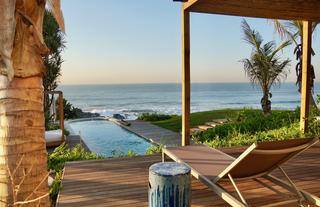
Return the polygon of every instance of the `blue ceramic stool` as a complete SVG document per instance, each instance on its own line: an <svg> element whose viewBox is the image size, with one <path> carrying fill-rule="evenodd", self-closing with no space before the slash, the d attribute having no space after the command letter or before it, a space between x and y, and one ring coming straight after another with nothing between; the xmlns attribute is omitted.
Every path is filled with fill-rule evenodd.
<svg viewBox="0 0 320 207"><path fill-rule="evenodd" d="M191 207L191 179L190 168L183 164L178 163L174 162L166 162L162 163L157 163L153 165L149 168L149 207Z"/></svg>

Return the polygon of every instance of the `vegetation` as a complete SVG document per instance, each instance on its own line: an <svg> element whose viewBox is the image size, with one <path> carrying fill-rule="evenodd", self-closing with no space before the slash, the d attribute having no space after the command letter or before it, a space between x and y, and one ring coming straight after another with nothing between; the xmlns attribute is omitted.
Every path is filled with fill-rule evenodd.
<svg viewBox="0 0 320 207"><path fill-rule="evenodd" d="M204 132L200 132L193 135L193 139L198 142L207 144L213 147L221 147L242 146L251 144L258 141L266 141L279 140L302 137L318 135L320 134L320 122L314 120L314 116L318 114L313 113L310 117L310 127L309 134L302 134L299 128L299 113L300 109L293 111L275 111L269 116L264 116L261 112L245 109L240 111L238 115L228 123L215 127Z"/></svg>
<svg viewBox="0 0 320 207"><path fill-rule="evenodd" d="M50 197L52 202L52 206L54 206L54 204L57 198L57 196L61 187L61 182L64 166L66 162L70 161L89 160L94 160L101 159L105 158L103 157L91 152L87 152L81 145L76 145L73 149L69 149L67 145L63 144L62 145L56 148L53 153L51 153L48 157L48 169L53 171L55 172L55 176L53 184L50 189Z"/></svg>
<svg viewBox="0 0 320 207"><path fill-rule="evenodd" d="M126 157L133 157L138 155L137 153L130 149L129 149L127 153L125 153L119 150L113 150L111 153L113 158Z"/></svg>
<svg viewBox="0 0 320 207"><path fill-rule="evenodd" d="M45 72L43 80L44 91L51 91L55 90L58 86L59 77L61 76L61 66L63 62L61 54L65 48L65 44L64 35L59 26L53 15L49 11L45 11L43 26L43 34L44 40L47 46L50 51L47 56L44 57Z"/></svg>
<svg viewBox="0 0 320 207"><path fill-rule="evenodd" d="M275 30L280 36L283 39L289 40L295 44L295 48L293 52L296 57L297 62L296 67L296 73L297 79L296 83L298 86L298 91L301 92L302 70L302 51L303 29L303 21L293 20L291 21L287 21L273 20ZM313 89L314 85L315 74L313 65L312 67L311 65L311 74L310 79L311 77L310 83L311 89ZM310 105L314 107L316 107L315 101L312 95L311 93L310 95ZM313 22L312 25L312 30L313 34L319 24L318 22ZM315 54L313 50L312 51L312 56L316 55ZM309 92L312 93L313 90Z"/></svg>
<svg viewBox="0 0 320 207"><path fill-rule="evenodd" d="M139 114L138 120L149 121L153 122L154 121L161 121L171 119L174 115L161 114L155 113L144 113L140 115Z"/></svg>
<svg viewBox="0 0 320 207"><path fill-rule="evenodd" d="M43 83L44 91L54 91L58 86L59 78L61 75L61 66L63 62L61 55L65 47L64 35L59 26L54 16L50 12L46 10L44 15L43 28L43 37L46 44L50 52L45 56L43 61L45 68L43 79ZM46 128L48 128L53 117L50 113L50 108L54 100L52 95L46 94L44 102L45 122Z"/></svg>
<svg viewBox="0 0 320 207"><path fill-rule="evenodd" d="M52 206L55 206L56 200L59 192L62 186L61 181L65 164L67 162L73 161L88 160L93 160L104 159L105 157L96 154L91 152L87 152L81 145L77 145L71 149L66 144L62 144L54 150L55 151L48 156L48 169L54 172L55 175L54 180L50 189L50 197ZM138 155L133 150L129 150L126 154L122 152L114 150L112 153L112 157L133 157ZM147 150L146 154L149 155L153 154L160 153L163 147L162 145L158 146L154 145Z"/></svg>
<svg viewBox="0 0 320 207"><path fill-rule="evenodd" d="M162 153L162 147L163 149L164 145L153 145L153 146L147 149L146 154L147 155L158 154Z"/></svg>
<svg viewBox="0 0 320 207"><path fill-rule="evenodd" d="M241 109L222 109L220 110L214 110L210 111L200 112L191 113L190 118L190 127L194 127L205 124L206 122L210 122L214 119L228 119L235 118ZM161 121L157 121L151 122L154 124L159 126L176 132L180 132L182 127L181 125L182 121L181 116L172 116L170 119Z"/></svg>
<svg viewBox="0 0 320 207"><path fill-rule="evenodd" d="M242 60L246 74L250 80L251 83L259 85L262 91L263 95L261 100L261 104L264 114L268 114L271 113L271 103L270 98L272 98L272 94L270 92L271 87L275 84L280 84L282 79L286 78L287 69L289 65L290 61L289 59L281 60L277 54L284 48L290 45L290 41L286 41L281 44L277 47L274 41L266 42L268 43L263 44L263 40L259 32L251 29L247 22L244 19L242 23L242 27L244 34L244 39L248 44L252 46L252 50L251 57Z"/></svg>
<svg viewBox="0 0 320 207"><path fill-rule="evenodd" d="M81 118L81 114L84 112L79 108L75 107L69 102L65 99L63 99L64 116L65 119L74 119Z"/></svg>

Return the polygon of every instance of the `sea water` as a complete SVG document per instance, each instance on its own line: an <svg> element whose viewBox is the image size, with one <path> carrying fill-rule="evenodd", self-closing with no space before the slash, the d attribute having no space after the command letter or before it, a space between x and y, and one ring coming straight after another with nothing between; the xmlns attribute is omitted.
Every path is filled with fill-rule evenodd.
<svg viewBox="0 0 320 207"><path fill-rule="evenodd" d="M99 113L105 116L110 116L115 113L120 113L125 115L130 119L136 118L140 113L151 112L170 114L181 114L181 84L118 84L113 85L63 85L58 88L64 92L64 97L75 106L89 112ZM228 108L241 108L245 107L256 108L261 108L260 102L262 94L258 86L253 87L250 83L193 83L191 86L191 112ZM300 105L300 96L295 83L284 83L279 86L276 86L271 89L272 97L272 108L277 109L294 109ZM315 94L320 94L320 87L317 82L314 90Z"/></svg>

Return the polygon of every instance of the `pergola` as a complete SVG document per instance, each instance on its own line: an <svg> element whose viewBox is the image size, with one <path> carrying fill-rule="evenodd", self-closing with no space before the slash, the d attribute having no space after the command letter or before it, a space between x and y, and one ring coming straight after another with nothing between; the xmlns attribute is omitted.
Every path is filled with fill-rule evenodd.
<svg viewBox="0 0 320 207"><path fill-rule="evenodd" d="M274 19L295 20L303 20L303 38L302 75L301 98L301 109L300 128L303 132L307 132L308 126L309 103L310 95L310 79L311 57L312 33L312 22L320 21L320 0L173 0L183 2L182 9L182 55L183 59L182 70L182 145L185 146L190 144L190 65L190 12L200 13L217 14L239 16Z"/></svg>

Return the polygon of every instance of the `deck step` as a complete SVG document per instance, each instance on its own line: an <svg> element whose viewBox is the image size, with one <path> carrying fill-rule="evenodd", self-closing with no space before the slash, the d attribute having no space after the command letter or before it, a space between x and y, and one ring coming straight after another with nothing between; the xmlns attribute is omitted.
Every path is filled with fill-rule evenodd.
<svg viewBox="0 0 320 207"><path fill-rule="evenodd" d="M205 130L207 130L213 128L213 126L203 125L201 125L197 127L200 129Z"/></svg>
<svg viewBox="0 0 320 207"><path fill-rule="evenodd" d="M223 124L227 122L229 120L225 119L213 119L212 122L220 124Z"/></svg>
<svg viewBox="0 0 320 207"><path fill-rule="evenodd" d="M190 131L191 134L204 131L203 129L197 128L191 128Z"/></svg>
<svg viewBox="0 0 320 207"><path fill-rule="evenodd" d="M207 122L206 125L210 126L215 127L222 124L215 122Z"/></svg>

